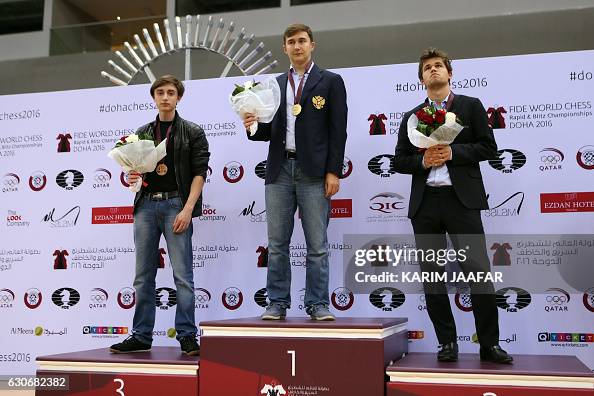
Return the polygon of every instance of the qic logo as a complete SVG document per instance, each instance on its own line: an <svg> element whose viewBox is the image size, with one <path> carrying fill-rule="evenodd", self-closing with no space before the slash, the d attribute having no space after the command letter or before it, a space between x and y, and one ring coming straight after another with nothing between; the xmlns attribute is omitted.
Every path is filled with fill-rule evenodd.
<svg viewBox="0 0 594 396"><path fill-rule="evenodd" d="M403 305L406 299L405 294L398 289L391 287L381 287L371 292L369 296L369 300L371 304L375 307L384 311L391 311Z"/></svg>
<svg viewBox="0 0 594 396"><path fill-rule="evenodd" d="M341 311L345 311L351 308L354 303L354 296L353 292L349 289L345 287L341 287L334 290L331 295L331 300L332 304L337 310Z"/></svg>
<svg viewBox="0 0 594 396"><path fill-rule="evenodd" d="M496 303L498 307L507 311L508 312L516 312L527 307L531 302L531 295L525 290L520 288L514 287L508 287L501 289L496 292Z"/></svg>
<svg viewBox="0 0 594 396"><path fill-rule="evenodd" d="M406 207L405 202L405 198L398 193L388 192L383 192L373 196L369 201L370 203L369 209L380 213L387 214L392 214L398 212Z"/></svg>
<svg viewBox="0 0 594 396"><path fill-rule="evenodd" d="M159 309L163 310L167 310L177 304L176 290L166 287L156 288L156 305Z"/></svg>
<svg viewBox="0 0 594 396"><path fill-rule="evenodd" d="M594 170L594 146L588 145L580 148L576 154L576 158L578 165L584 169L589 170Z"/></svg>
<svg viewBox="0 0 594 396"><path fill-rule="evenodd" d="M18 191L18 187L20 183L20 179L19 176L13 173L8 173L3 176L2 183L2 192L5 193L10 192L14 192Z"/></svg>
<svg viewBox="0 0 594 396"><path fill-rule="evenodd" d="M550 171L557 171L562 169L562 163L564 159L564 154L559 150L555 148L545 148L540 151L540 161L539 170L543 172Z"/></svg>
<svg viewBox="0 0 594 396"><path fill-rule="evenodd" d="M56 177L56 181L57 185L69 191L70 191L82 184L84 180L84 176L81 172L77 170L69 169L70 170L65 170L59 173Z"/></svg>
<svg viewBox="0 0 594 396"><path fill-rule="evenodd" d="M37 192L43 190L47 183L47 178L45 174L43 172L39 171L35 171L30 175L29 180L29 186L33 191Z"/></svg>
<svg viewBox="0 0 594 396"><path fill-rule="evenodd" d="M208 303L209 303L211 299L211 295L209 291L207 289L203 288L195 288L194 291L195 305L195 309L206 309L209 307Z"/></svg>
<svg viewBox="0 0 594 396"><path fill-rule="evenodd" d="M30 288L25 292L24 297L24 303L27 308L31 309L35 309L39 307L41 305L42 301L42 295L41 291L35 288Z"/></svg>
<svg viewBox="0 0 594 396"><path fill-rule="evenodd" d="M391 176L396 173L396 171L393 166L393 160L394 156L389 154L384 154L373 157L369 160L368 165L368 169L373 173L383 178L387 178Z"/></svg>
<svg viewBox="0 0 594 396"><path fill-rule="evenodd" d="M493 168L500 171L505 174L510 173L520 168L525 165L526 161L526 156L521 152L517 150L511 149L505 149L497 151L497 158L492 160L488 161L489 165Z"/></svg>
<svg viewBox="0 0 594 396"><path fill-rule="evenodd" d="M243 177L244 173L244 168L239 162L233 161L226 164L223 170L223 176L226 181L230 183L236 183L240 181Z"/></svg>
<svg viewBox="0 0 594 396"><path fill-rule="evenodd" d="M109 188L110 186L110 181L112 176L110 172L106 169L102 168L99 168L95 170L93 179L94 179L93 185L92 185L94 189L103 188Z"/></svg>
<svg viewBox="0 0 594 396"><path fill-rule="evenodd" d="M223 291L221 299L222 299L222 304L229 310L236 310L242 305L243 301L243 295L241 290L237 288L233 287L228 288Z"/></svg>
<svg viewBox="0 0 594 396"><path fill-rule="evenodd" d="M51 298L53 303L57 306L63 309L69 309L75 305L80 301L80 295L78 291L72 288L64 287L54 291Z"/></svg>
<svg viewBox="0 0 594 396"><path fill-rule="evenodd" d="M128 287L126 287L121 289L118 293L117 298L118 305L123 309L131 309L135 304L135 289Z"/></svg>

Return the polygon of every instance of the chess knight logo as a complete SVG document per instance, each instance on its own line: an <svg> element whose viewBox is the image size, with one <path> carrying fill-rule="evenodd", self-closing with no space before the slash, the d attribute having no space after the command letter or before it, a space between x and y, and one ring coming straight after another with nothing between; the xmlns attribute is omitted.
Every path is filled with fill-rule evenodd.
<svg viewBox="0 0 594 396"><path fill-rule="evenodd" d="M72 169L68 169L70 170L65 170L59 173L56 177L56 183L61 187L65 189L70 191L79 186L83 183L84 179L84 175L80 171Z"/></svg>
<svg viewBox="0 0 594 396"><path fill-rule="evenodd" d="M226 164L223 170L223 175L225 180L230 183L235 183L239 182L242 178L244 174L244 169L242 165L238 162L233 161Z"/></svg>
<svg viewBox="0 0 594 396"><path fill-rule="evenodd" d="M398 289L390 287L383 287L377 289L370 293L369 298L370 303L375 307L384 311L391 311L396 308L400 307L405 301L405 296L403 292Z"/></svg>
<svg viewBox="0 0 594 396"><path fill-rule="evenodd" d="M166 287L156 288L156 305L159 309L166 310L176 305L177 301L176 296L176 290Z"/></svg>
<svg viewBox="0 0 594 396"><path fill-rule="evenodd" d="M256 176L262 179L265 179L266 173L266 167L267 161L266 160L259 162L256 166L254 171L255 171Z"/></svg>
<svg viewBox="0 0 594 396"><path fill-rule="evenodd" d="M265 384L261 390L260 389L260 394L268 396L277 396L286 395L287 393L284 388L281 384L277 384L274 383L270 384Z"/></svg>
<svg viewBox="0 0 594 396"><path fill-rule="evenodd" d="M263 246L259 246L256 251L256 253L260 253L259 254L257 261L257 267L259 268L263 268L268 266L268 248Z"/></svg>
<svg viewBox="0 0 594 396"><path fill-rule="evenodd" d="M511 257L507 250L512 250L512 248L508 242L500 243L496 242L491 246L490 250L494 250L493 256L492 260L493 266L511 266Z"/></svg>
<svg viewBox="0 0 594 396"><path fill-rule="evenodd" d="M488 118L488 122L489 126L493 129L506 129L505 119L503 114L507 113L504 107L498 106L500 107L489 107L487 110Z"/></svg>
<svg viewBox="0 0 594 396"><path fill-rule="evenodd" d="M368 165L368 169L373 173L383 178L387 178L396 173L396 171L393 167L393 162L394 155L388 154L384 154L373 157L369 160Z"/></svg>
<svg viewBox="0 0 594 396"><path fill-rule="evenodd" d="M268 301L267 290L266 288L262 288L257 291L256 292L254 296L254 300L258 306L263 307L265 307L264 308L268 306Z"/></svg>
<svg viewBox="0 0 594 396"><path fill-rule="evenodd" d="M489 165L493 168L502 172L506 174L511 173L525 165L526 161L526 156L521 152L517 150L511 149L505 149L497 151L497 158L492 160L488 160Z"/></svg>
<svg viewBox="0 0 594 396"><path fill-rule="evenodd" d="M501 289L496 292L496 303L499 308L504 309L508 312L516 312L527 307L531 302L531 295L525 290L520 288L514 287L508 287Z"/></svg>
<svg viewBox="0 0 594 396"><path fill-rule="evenodd" d="M72 288L65 287L55 290L51 297L53 303L57 306L63 309L68 309L72 307L77 304L80 300L80 295L78 291Z"/></svg>
<svg viewBox="0 0 594 396"><path fill-rule="evenodd" d="M67 269L67 261L66 256L70 256L67 250L64 250L56 249L53 253L52 255L55 256L53 267L53 269L58 270L63 269Z"/></svg>
<svg viewBox="0 0 594 396"><path fill-rule="evenodd" d="M369 122L370 120L369 135L386 135L385 122L388 118L382 113L379 114L370 114L368 118Z"/></svg>
<svg viewBox="0 0 594 396"><path fill-rule="evenodd" d="M69 133L65 133L65 134L60 133L57 137L56 140L58 140L57 151L58 153L69 152L71 151L70 142L72 138L72 137Z"/></svg>

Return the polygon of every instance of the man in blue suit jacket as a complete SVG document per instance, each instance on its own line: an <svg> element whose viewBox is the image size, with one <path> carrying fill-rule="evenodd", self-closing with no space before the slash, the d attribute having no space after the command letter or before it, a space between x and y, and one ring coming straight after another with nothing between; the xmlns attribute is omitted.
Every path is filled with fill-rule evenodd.
<svg viewBox="0 0 594 396"><path fill-rule="evenodd" d="M267 281L267 292L270 303L261 318L265 320L283 320L290 305L291 265L289 255L289 246L294 224L295 210L299 209L307 247L305 308L313 320L335 320L334 315L329 311L328 282L329 277L327 243L327 228L331 209L330 198L338 192L345 150L347 117L346 90L341 76L320 68L312 62L311 54L315 47L311 30L307 25L295 24L287 28L283 36L283 49L292 64L289 71L277 77L281 90L281 105L272 122L267 124L259 123L257 132L253 136L248 133L249 140L270 141L266 170L265 188L269 251ZM246 114L243 125L247 128L257 119L251 114Z"/></svg>

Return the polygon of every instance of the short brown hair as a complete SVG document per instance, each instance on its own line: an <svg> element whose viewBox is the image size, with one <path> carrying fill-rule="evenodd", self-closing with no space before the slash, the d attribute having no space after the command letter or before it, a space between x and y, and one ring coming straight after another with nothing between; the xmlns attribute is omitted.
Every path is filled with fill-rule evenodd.
<svg viewBox="0 0 594 396"><path fill-rule="evenodd" d="M180 98L184 95L185 88L183 84L179 79L172 75L163 75L155 80L155 81L151 86L150 91L151 97L155 98L154 97L154 91L158 88L162 86L170 84L174 86L177 90L178 95Z"/></svg>
<svg viewBox="0 0 594 396"><path fill-rule="evenodd" d="M288 38L300 32L306 32L308 35L311 41L313 42L313 34L311 29L309 26L302 24L290 24L286 29L283 35L283 44L285 44L287 38Z"/></svg>
<svg viewBox="0 0 594 396"><path fill-rule="evenodd" d="M423 51L419 59L418 74L419 80L422 80L423 68L423 63L427 60L433 58L441 58L446 67L447 71L451 73L453 69L452 68L451 61L447 53L439 49L433 47L429 47Z"/></svg>

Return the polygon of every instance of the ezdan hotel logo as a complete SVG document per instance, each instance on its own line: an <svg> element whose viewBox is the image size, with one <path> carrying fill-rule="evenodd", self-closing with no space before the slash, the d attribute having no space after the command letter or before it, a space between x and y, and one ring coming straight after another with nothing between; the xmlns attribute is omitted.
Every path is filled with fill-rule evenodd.
<svg viewBox="0 0 594 396"><path fill-rule="evenodd" d="M352 199L332 199L331 202L331 211L330 218L352 218Z"/></svg>
<svg viewBox="0 0 594 396"><path fill-rule="evenodd" d="M566 192L564 193L540 193L541 213L550 213L583 212L594 212L594 192Z"/></svg>
<svg viewBox="0 0 594 396"><path fill-rule="evenodd" d="M104 207L92 208L92 224L120 224L133 223L134 217L133 211L134 211L133 206L123 206L119 207Z"/></svg>

